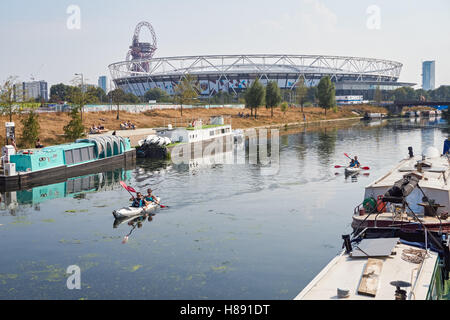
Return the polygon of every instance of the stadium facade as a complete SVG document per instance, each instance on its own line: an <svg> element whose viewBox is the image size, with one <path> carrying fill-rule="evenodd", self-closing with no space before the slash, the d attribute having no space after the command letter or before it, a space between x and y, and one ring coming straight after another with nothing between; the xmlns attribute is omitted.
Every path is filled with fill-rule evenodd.
<svg viewBox="0 0 450 320"><path fill-rule="evenodd" d="M363 95L365 99L371 99L377 87L383 90L391 90L403 86L411 86L415 84L397 82L402 68L402 63L393 61L367 58L313 55L298 55L257 54L253 55L220 55L168 57L126 61L112 64L109 67L113 80L117 87L121 88L126 92L131 92L138 96L142 96L150 89L157 87L173 95L176 84L188 74L194 76L198 81L199 92L202 97L212 96L222 91L237 94L246 90L257 77L264 85L269 81L276 81L281 89L295 90L296 85L302 78L307 86L316 86L322 77L329 76L336 85L336 95Z"/></svg>
<svg viewBox="0 0 450 320"><path fill-rule="evenodd" d="M131 45L125 61L111 64L109 67L112 78L117 87L141 97L150 89L159 88L173 96L175 86L188 74L197 79L200 97L208 98L221 92L226 92L237 95L246 90L257 78L265 85L270 81L276 81L281 89L294 90L301 79L308 86L316 86L322 77L329 76L336 85L336 95L361 95L366 99L371 99L377 87L383 90L390 90L403 86L411 86L415 84L398 82L402 67L401 63L387 60L345 56L267 54L223 55L213 55L166 57L155 58L154 54L157 48L156 35L150 23L143 21L136 26ZM148 28L152 36L152 43L140 42L139 35L142 28Z"/></svg>

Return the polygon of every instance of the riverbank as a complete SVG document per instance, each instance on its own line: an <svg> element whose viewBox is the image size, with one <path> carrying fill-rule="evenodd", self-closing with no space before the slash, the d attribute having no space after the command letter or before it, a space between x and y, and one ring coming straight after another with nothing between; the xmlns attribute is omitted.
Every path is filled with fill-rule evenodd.
<svg viewBox="0 0 450 320"><path fill-rule="evenodd" d="M274 114L271 118L271 110L262 107L258 109L257 120L252 117L239 117L238 113L251 114L249 109L218 108L210 109L184 109L182 118L179 110L157 110L140 113L130 113L120 112L118 121L116 112L92 112L83 114L84 123L87 131L94 124L101 124L111 132L120 129L120 124L126 121L130 121L140 129L166 126L170 123L174 126L187 124L193 120L201 118L209 121L209 117L223 115L227 123L231 123L233 129L245 129L252 128L293 126L303 124L304 118L300 108L291 107L284 113L278 108L274 109ZM364 105L340 106L336 112L328 110L326 116L323 109L315 107L303 108L307 123L316 123L322 120L329 120L348 119L361 117L364 112L387 112L385 108ZM63 127L71 120L67 113L40 113L39 117L40 129L40 141L45 145L53 145L65 142ZM20 121L24 115L14 115L13 120L16 124L16 134L19 145L23 127ZM4 145L4 128L0 132L0 144ZM5 122L9 121L8 117L1 116L0 121Z"/></svg>

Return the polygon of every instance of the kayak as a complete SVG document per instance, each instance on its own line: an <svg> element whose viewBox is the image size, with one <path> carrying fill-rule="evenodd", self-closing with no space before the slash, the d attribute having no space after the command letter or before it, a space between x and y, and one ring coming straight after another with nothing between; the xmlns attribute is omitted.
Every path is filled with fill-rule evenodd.
<svg viewBox="0 0 450 320"><path fill-rule="evenodd" d="M359 173L362 169L359 167L346 167L345 169L345 173L349 175Z"/></svg>
<svg viewBox="0 0 450 320"><path fill-rule="evenodd" d="M158 207L160 206L155 203L152 203L145 207L126 207L119 209L115 210L112 212L113 216L117 219L128 217L132 217L152 212ZM160 201L160 197L156 197L157 200Z"/></svg>

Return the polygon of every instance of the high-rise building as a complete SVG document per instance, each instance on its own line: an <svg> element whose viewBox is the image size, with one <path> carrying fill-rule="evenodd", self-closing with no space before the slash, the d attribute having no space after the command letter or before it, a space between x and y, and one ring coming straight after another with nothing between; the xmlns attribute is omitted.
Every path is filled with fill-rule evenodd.
<svg viewBox="0 0 450 320"><path fill-rule="evenodd" d="M435 61L424 61L422 65L422 88L425 90L434 90L435 88Z"/></svg>
<svg viewBox="0 0 450 320"><path fill-rule="evenodd" d="M25 82L19 83L19 86L15 85L15 98L20 101L31 100L35 99L36 100L41 100L48 101L48 85L46 81L34 81L30 82Z"/></svg>
<svg viewBox="0 0 450 320"><path fill-rule="evenodd" d="M106 94L107 90L107 77L105 76L100 76L98 79L98 86L104 90Z"/></svg>

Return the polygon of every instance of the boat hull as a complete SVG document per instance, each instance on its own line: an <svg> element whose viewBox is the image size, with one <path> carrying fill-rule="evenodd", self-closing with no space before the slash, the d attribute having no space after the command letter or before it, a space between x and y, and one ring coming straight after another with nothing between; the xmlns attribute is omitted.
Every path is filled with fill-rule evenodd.
<svg viewBox="0 0 450 320"><path fill-rule="evenodd" d="M113 167L126 167L135 162L136 160L136 150L132 149L121 154L84 163L78 165L70 166L65 165L38 171L22 173L22 172L12 176L0 176L0 192L8 192L31 188L54 183L70 178L103 171L109 170Z"/></svg>
<svg viewBox="0 0 450 320"><path fill-rule="evenodd" d="M361 170L361 168L350 167L346 167L345 170L345 174L350 175L356 174L360 172Z"/></svg>
<svg viewBox="0 0 450 320"><path fill-rule="evenodd" d="M138 207L140 208L134 207L126 207L119 209L113 211L112 213L115 218L116 219L120 219L134 217L148 213L151 213L155 211L157 207L160 207L156 204L152 203L153 204L150 204L146 207ZM159 198L157 198L158 200L159 202Z"/></svg>

